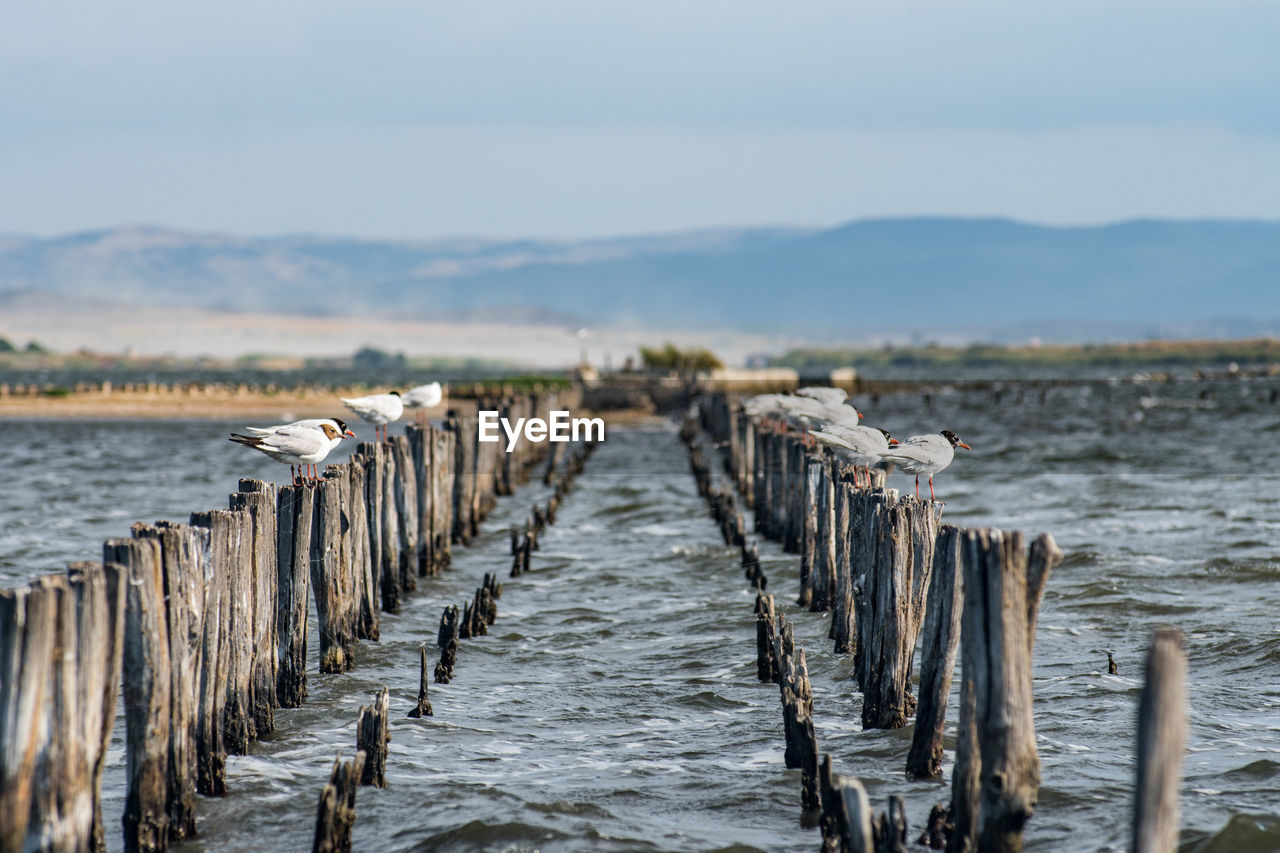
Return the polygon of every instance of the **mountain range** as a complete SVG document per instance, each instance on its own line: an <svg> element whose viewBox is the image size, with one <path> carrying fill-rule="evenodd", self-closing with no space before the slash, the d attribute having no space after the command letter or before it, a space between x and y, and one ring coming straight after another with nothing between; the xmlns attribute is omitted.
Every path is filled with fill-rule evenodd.
<svg viewBox="0 0 1280 853"><path fill-rule="evenodd" d="M998 219L915 218L857 221L829 229L750 228L572 241L459 239L414 242L317 236L244 237L147 227L126 227L49 237L0 235L0 304L39 301L61 311L98 304L167 306L304 315L490 320L567 325L633 325L654 328L719 328L829 336L880 329L920 332L966 329L985 337L1042 335L1048 339L1130 336L1268 334L1280 329L1280 222L1137 220L1090 227L1052 227Z"/></svg>

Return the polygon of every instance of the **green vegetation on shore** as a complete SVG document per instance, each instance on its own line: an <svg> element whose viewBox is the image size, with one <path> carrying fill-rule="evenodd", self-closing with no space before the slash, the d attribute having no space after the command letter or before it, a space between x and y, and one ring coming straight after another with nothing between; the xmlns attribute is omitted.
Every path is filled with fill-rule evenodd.
<svg viewBox="0 0 1280 853"><path fill-rule="evenodd" d="M668 341L661 348L640 347L639 351L645 368L652 370L675 370L679 371L716 369L724 366L721 360L710 351L704 348L694 348L680 349Z"/></svg>
<svg viewBox="0 0 1280 853"><path fill-rule="evenodd" d="M1280 339L1266 338L1230 341L1150 341L1123 343L1068 345L1008 346L981 344L959 347L932 345L917 347L885 347L877 349L835 349L807 348L793 349L771 361L772 366L795 368L802 372L853 366L860 370L879 368L941 368L1018 366L1039 367L1072 366L1131 368L1150 366L1211 366L1231 363L1254 364L1280 361Z"/></svg>

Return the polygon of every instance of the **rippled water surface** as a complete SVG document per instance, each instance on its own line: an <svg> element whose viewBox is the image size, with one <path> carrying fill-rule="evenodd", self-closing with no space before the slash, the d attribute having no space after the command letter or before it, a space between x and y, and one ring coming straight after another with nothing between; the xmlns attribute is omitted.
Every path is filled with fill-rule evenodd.
<svg viewBox="0 0 1280 853"><path fill-rule="evenodd" d="M485 571L507 571L507 524L522 520L543 489L533 485L501 503L472 548L457 548L452 570L423 584L400 616L383 615L383 641L359 645L356 670L335 677L312 673L306 707L277 712L278 731L246 757L229 758L227 798L200 800L201 839L182 845L189 850L305 849L310 845L315 804L336 750L352 751L357 710L384 683L393 692L388 790L359 790L355 846L364 850L814 850L817 831L799 824L799 772L784 770L778 690L755 681L752 604L733 551L722 546L697 497L674 426L659 424L610 431L534 556L534 573L508 580L489 636L462 641L453 683L430 687L436 717L420 721L403 717L416 695L418 645L433 640L441 608L469 596ZM1154 626L1172 623L1187 632L1192 726L1182 798L1187 848L1220 851L1280 849L1280 547L1280 489L1274 476L1280 416L1260 382L1061 387L995 402L989 394L896 395L857 401L872 421L899 435L950 427L975 447L935 480L949 522L1052 532L1067 555L1045 592L1036 653L1036 720L1044 774L1039 809L1027 829L1028 850L1124 850L1132 774L1133 728L1144 647ZM102 537L127 534L128 524L220 505L240 475L274 477L286 470L224 442L229 424L202 422L7 422L0 457L12 478L0 498L0 578L11 583L97 554ZM848 661L831 654L824 617L794 610L798 558L764 546L771 589L792 613L811 668L819 748L832 753L838 770L863 777L880 809L888 793L905 794L913 831L949 789L902 777L910 730L863 732ZM109 821L123 809L122 741L118 730L105 795ZM1120 675L1105 675L1108 650L1118 659ZM890 485L910 489L910 478L894 474Z"/></svg>

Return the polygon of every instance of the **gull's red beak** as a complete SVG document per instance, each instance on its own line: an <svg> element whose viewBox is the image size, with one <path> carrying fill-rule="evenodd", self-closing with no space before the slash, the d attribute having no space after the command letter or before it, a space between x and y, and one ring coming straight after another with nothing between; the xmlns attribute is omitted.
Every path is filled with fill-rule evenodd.
<svg viewBox="0 0 1280 853"><path fill-rule="evenodd" d="M958 442L957 446L962 447L967 450L971 450L971 447L967 444L963 442Z"/></svg>
<svg viewBox="0 0 1280 853"><path fill-rule="evenodd" d="M865 418L865 416L862 412L858 412L858 415L860 420Z"/></svg>
<svg viewBox="0 0 1280 853"><path fill-rule="evenodd" d="M347 437L355 438L356 436L354 432L347 428L343 435Z"/></svg>
<svg viewBox="0 0 1280 853"><path fill-rule="evenodd" d="M900 444L900 441L894 438L890 438L888 441L889 446L896 446Z"/></svg>

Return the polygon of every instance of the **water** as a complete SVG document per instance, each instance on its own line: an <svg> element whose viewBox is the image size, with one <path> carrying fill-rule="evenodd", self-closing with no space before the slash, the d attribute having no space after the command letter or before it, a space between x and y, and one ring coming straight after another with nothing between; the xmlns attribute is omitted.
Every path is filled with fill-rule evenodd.
<svg viewBox="0 0 1280 853"><path fill-rule="evenodd" d="M278 733L228 763L228 798L200 801L201 838L181 846L187 850L305 849L310 842L316 800L336 751L352 751L357 710L384 683L393 691L388 790L361 789L357 799L357 850L813 850L817 831L799 824L799 772L783 769L781 715L776 688L755 681L753 604L732 550L723 547L696 494L674 427L663 424L610 431L535 554L533 573L507 581L491 635L462 642L453 684L430 686L436 717L420 721L403 717L416 697L418 644L433 639L441 608L469 597L485 572L508 567L506 524L523 519L542 487L533 485L501 503L472 548L457 548L451 572L426 582L400 617L383 615L383 641L359 645L357 669L339 676L310 676L311 697L302 709L277 712ZM897 395L857 401L874 421L898 435L949 427L974 446L934 481L950 522L1053 532L1067 557L1048 582L1036 648L1036 716L1043 775L1039 809L1027 829L1027 848L1045 850L1124 850L1132 783L1133 728L1144 648L1155 626L1172 623L1187 632L1191 717L1182 804L1185 848L1216 851L1280 849L1280 584L1275 528L1280 524L1280 487L1273 475L1280 416L1260 382L1062 387L995 405L988 394ZM278 476L284 469L227 443L223 423L7 422L0 458L14 475L0 500L0 578L9 583L97 554L102 537L126 534L128 524L219 505L239 476ZM771 588L797 622L797 640L809 653L819 748L832 752L837 770L861 776L881 809L889 792L905 795L914 833L947 787L904 780L902 769L911 730L863 732L848 661L831 654L824 617L792 608L798 560L768 543L761 549ZM104 794L111 826L123 808L122 741L117 738ZM1120 675L1105 675L1108 650L1118 659ZM910 478L894 474L892 487L911 488Z"/></svg>

